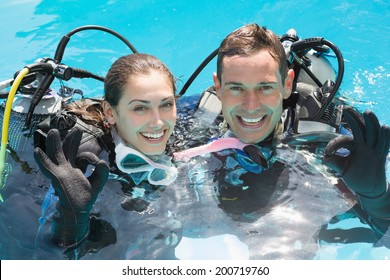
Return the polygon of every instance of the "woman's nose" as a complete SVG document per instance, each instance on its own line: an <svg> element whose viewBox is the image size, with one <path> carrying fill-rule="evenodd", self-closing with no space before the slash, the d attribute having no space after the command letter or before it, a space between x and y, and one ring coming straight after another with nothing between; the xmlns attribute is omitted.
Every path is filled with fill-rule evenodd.
<svg viewBox="0 0 390 280"><path fill-rule="evenodd" d="M153 110L151 116L151 118L149 122L149 127L155 129L159 129L163 127L164 123L164 121L162 119L160 112L157 110Z"/></svg>

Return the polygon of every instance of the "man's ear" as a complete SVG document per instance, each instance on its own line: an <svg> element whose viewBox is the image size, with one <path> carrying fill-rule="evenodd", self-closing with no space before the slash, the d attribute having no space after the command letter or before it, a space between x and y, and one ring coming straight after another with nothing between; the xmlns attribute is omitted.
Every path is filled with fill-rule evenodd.
<svg viewBox="0 0 390 280"><path fill-rule="evenodd" d="M116 122L116 112L114 108L106 101L104 101L102 102L103 112L109 124L114 125Z"/></svg>
<svg viewBox="0 0 390 280"><path fill-rule="evenodd" d="M292 91L293 83L295 74L293 69L289 69L291 70L288 70L285 81L284 82L284 91L283 98L286 99L291 95Z"/></svg>
<svg viewBox="0 0 390 280"><path fill-rule="evenodd" d="M221 92L220 90L221 86L220 82L216 73L213 73L213 77L214 85L216 90L217 96L220 100L221 98Z"/></svg>

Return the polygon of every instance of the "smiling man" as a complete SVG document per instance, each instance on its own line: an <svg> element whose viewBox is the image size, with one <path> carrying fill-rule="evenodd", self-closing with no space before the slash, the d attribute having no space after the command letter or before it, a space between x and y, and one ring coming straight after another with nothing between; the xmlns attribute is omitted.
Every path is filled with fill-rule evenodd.
<svg viewBox="0 0 390 280"><path fill-rule="evenodd" d="M234 31L223 40L219 49L217 65L217 72L213 76L217 95L221 102L223 115L231 131L244 143L257 143L267 138L274 130L280 121L283 109L283 99L287 99L291 93L294 77L293 69L288 69L285 52L276 35L270 31L255 24L250 24Z"/></svg>
<svg viewBox="0 0 390 280"><path fill-rule="evenodd" d="M277 36L271 31L256 24L248 24L230 33L222 42L218 51L217 72L213 76L217 96L221 102L223 117L228 126L228 131L224 133L224 137L233 135L243 142L253 145L255 153L261 148L263 159L269 160L267 149L274 150L273 139L278 138L283 131L282 121L283 101L291 95L294 79L294 71L288 68L285 51ZM348 106L344 106L343 113L343 119L350 127L353 137L343 135L337 137L328 143L325 149L323 157L323 163L339 175L347 187L353 190L357 196L360 205L368 216L368 221L380 236L386 232L390 223L390 193L386 176L385 166L390 145L390 127L381 124L373 112L367 111L363 114ZM248 189L253 191L247 196L260 206L259 197L264 197L264 190L269 189L272 194L272 179L268 185L264 183L267 177L274 178L276 167L265 163L265 173L262 168L256 169L256 164L239 153L232 153L229 161L218 154L218 158L228 163L224 166L228 174L222 174L219 186L219 194L223 196L221 205L227 201L237 202L239 195L246 195ZM349 154L345 156L337 153L342 148L348 150ZM225 187L226 177L234 188ZM236 168L242 168L246 170L238 172ZM257 189L260 195L255 195Z"/></svg>

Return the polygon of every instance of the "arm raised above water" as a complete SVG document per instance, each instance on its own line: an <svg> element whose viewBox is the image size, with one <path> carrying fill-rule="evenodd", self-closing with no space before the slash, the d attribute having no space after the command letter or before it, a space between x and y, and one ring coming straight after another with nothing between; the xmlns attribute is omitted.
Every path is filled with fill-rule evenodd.
<svg viewBox="0 0 390 280"><path fill-rule="evenodd" d="M88 235L89 225L89 215L94 203L107 180L109 172L109 168L105 162L92 153L86 152L77 155L82 135L82 131L78 129L72 130L65 139L63 146L61 143L60 135L58 130L54 129L48 133L46 145L46 154L39 148L35 148L34 155L35 159L42 173L51 180L52 184L60 201L56 204L57 213L54 217L52 228L53 237L56 243L62 246L69 246L74 245L82 241ZM92 164L96 167L90 177L86 177L78 165Z"/></svg>
<svg viewBox="0 0 390 280"><path fill-rule="evenodd" d="M324 164L340 175L348 187L354 191L358 195L361 206L371 218L373 222L379 226L384 230L390 225L390 193L386 176L386 161L390 145L390 128L385 125L381 126L377 118L373 112L367 111L361 114L351 107L344 108L344 118L350 126L352 131L353 137L345 136L338 137L329 142L325 150L324 159ZM338 150L342 148L346 149L350 152L346 155L339 155Z"/></svg>

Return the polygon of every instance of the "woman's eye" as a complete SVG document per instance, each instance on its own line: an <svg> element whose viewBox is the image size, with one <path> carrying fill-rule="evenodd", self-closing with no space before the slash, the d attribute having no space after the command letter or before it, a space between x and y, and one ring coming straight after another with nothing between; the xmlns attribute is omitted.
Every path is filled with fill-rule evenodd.
<svg viewBox="0 0 390 280"><path fill-rule="evenodd" d="M162 107L167 108L171 108L173 105L173 103L169 102L164 104L163 103Z"/></svg>
<svg viewBox="0 0 390 280"><path fill-rule="evenodd" d="M136 112L143 112L147 110L148 108L144 106L137 106L132 109Z"/></svg>
<svg viewBox="0 0 390 280"><path fill-rule="evenodd" d="M166 111L170 111L173 107L174 106L174 102L165 102L167 103L163 103L161 106L162 109Z"/></svg>

